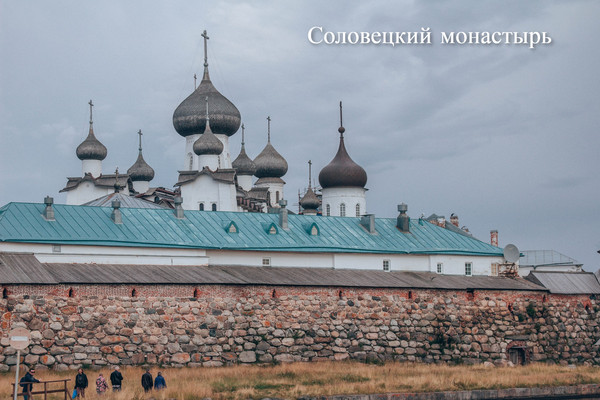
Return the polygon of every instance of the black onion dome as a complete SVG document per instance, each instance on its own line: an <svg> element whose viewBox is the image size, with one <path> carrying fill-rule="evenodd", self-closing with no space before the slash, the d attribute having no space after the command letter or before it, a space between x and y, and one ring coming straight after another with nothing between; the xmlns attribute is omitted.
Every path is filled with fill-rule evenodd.
<svg viewBox="0 0 600 400"><path fill-rule="evenodd" d="M309 187L307 191L300 201L300 204L304 210L317 210L320 204L319 200L317 196L312 189L312 188Z"/></svg>
<svg viewBox="0 0 600 400"><path fill-rule="evenodd" d="M262 152L255 158L254 162L256 166L256 171L254 175L259 178L275 177L280 178L286 174L288 169L287 161L277 152L269 141Z"/></svg>
<svg viewBox="0 0 600 400"><path fill-rule="evenodd" d="M77 147L76 152L77 157L81 160L104 160L107 155L107 148L95 137L93 129L93 125L90 124L89 133L86 139Z"/></svg>
<svg viewBox="0 0 600 400"><path fill-rule="evenodd" d="M206 129L202 135L194 142L193 146L193 150L195 154L200 155L219 155L223 152L224 146L222 142L214 135L211 129L212 120L206 125Z"/></svg>
<svg viewBox="0 0 600 400"><path fill-rule="evenodd" d="M253 175L256 171L256 166L254 162L250 159L246 153L244 146L242 145L241 151L237 158L233 161L232 166L236 171L237 175Z"/></svg>
<svg viewBox="0 0 600 400"><path fill-rule="evenodd" d="M365 187L367 180L367 175L364 169L353 161L348 154L345 147L343 136L340 136L340 142L337 154L331 162L320 171L319 177L319 181L322 188L341 187ZM342 128L340 128L340 133L343 133Z"/></svg>
<svg viewBox="0 0 600 400"><path fill-rule="evenodd" d="M177 107L173 115L173 124L176 131L183 137L204 132L206 123L205 106L205 100L207 96L210 106L210 111L209 115L211 128L215 134L222 134L230 136L236 133L240 126L241 118L239 111L234 105L215 88L210 79L207 70L205 70L204 76L198 88Z"/></svg>
<svg viewBox="0 0 600 400"><path fill-rule="evenodd" d="M141 150L135 163L129 168L127 172L132 181L145 181L150 182L154 177L155 173L153 169L146 163L142 155Z"/></svg>

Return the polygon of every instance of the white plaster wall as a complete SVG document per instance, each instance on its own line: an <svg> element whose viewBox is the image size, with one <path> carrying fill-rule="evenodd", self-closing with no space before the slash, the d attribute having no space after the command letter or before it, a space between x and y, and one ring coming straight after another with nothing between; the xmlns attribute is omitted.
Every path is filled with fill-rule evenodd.
<svg viewBox="0 0 600 400"><path fill-rule="evenodd" d="M255 185L258 187L268 187L270 194L270 207L280 207L277 201L277 192L279 192L279 200L285 199L284 194L284 183L266 183L261 183Z"/></svg>
<svg viewBox="0 0 600 400"><path fill-rule="evenodd" d="M326 216L327 204L330 204L330 216L340 216L340 206L343 202L346 207L346 216L351 217L356 217L356 204L360 204L360 215L366 214L366 191L364 188L348 187L335 187L322 189L322 207L323 215Z"/></svg>
<svg viewBox="0 0 600 400"><path fill-rule="evenodd" d="M83 177L87 173L91 174L95 178L99 177L102 173L102 161L100 160L82 160L82 175Z"/></svg>
<svg viewBox="0 0 600 400"><path fill-rule="evenodd" d="M105 246L61 245L57 247L53 244L9 243L0 243L0 251L9 252L16 252L33 253L40 262L55 263L94 263L98 264L107 263L111 264L162 265L208 265L208 258L204 249L183 249L161 248L131 247Z"/></svg>
<svg viewBox="0 0 600 400"><path fill-rule="evenodd" d="M222 182L217 182L207 175L201 175L192 182L181 186L181 195L183 199L182 207L186 210L198 210L200 202L204 202L204 211L211 211L213 202L217 204L217 211L237 211L237 205L235 195L235 185Z"/></svg>
<svg viewBox="0 0 600 400"><path fill-rule="evenodd" d="M232 168L232 166L229 145L229 138L227 135L219 134L214 135L222 142L224 147L222 153L219 158L219 168L228 169Z"/></svg>
<svg viewBox="0 0 600 400"><path fill-rule="evenodd" d="M99 198L115 191L113 189L109 191L105 188L96 187L91 181L86 181L81 183L74 189L67 192L66 204L71 205L80 205L95 199Z"/></svg>
<svg viewBox="0 0 600 400"><path fill-rule="evenodd" d="M198 157L198 169L201 170L206 166L207 167L212 171L216 171L219 166L219 156L217 155L201 155L199 156Z"/></svg>
<svg viewBox="0 0 600 400"><path fill-rule="evenodd" d="M573 265L567 266L539 266L535 268L536 272L544 271L548 272L580 272L583 270ZM524 277L530 274L533 269L532 267L527 267L519 266L518 272L521 277Z"/></svg>
<svg viewBox="0 0 600 400"><path fill-rule="evenodd" d="M437 263L443 263L443 274L452 275L465 275L465 263L470 262L472 263L472 275L483 275L487 276L491 275L492 270L491 265L495 263L499 264L505 261L502 257L469 256L451 255L447 256L443 255L432 255L431 257L430 272L437 272Z"/></svg>
<svg viewBox="0 0 600 400"><path fill-rule="evenodd" d="M253 184L253 180L251 175L237 175L238 180L238 184L246 191L248 191L252 188Z"/></svg>
<svg viewBox="0 0 600 400"><path fill-rule="evenodd" d="M219 250L207 250L206 253L209 258L209 265L239 265L262 267L262 259L266 257L271 258L271 266L278 267L311 267L332 268L333 262L333 254L329 253L311 253L264 251L266 252L256 251L241 251Z"/></svg>
<svg viewBox="0 0 600 400"><path fill-rule="evenodd" d="M147 181L134 181L133 183L133 187L136 192L140 193L144 193L148 191L149 187L149 182Z"/></svg>

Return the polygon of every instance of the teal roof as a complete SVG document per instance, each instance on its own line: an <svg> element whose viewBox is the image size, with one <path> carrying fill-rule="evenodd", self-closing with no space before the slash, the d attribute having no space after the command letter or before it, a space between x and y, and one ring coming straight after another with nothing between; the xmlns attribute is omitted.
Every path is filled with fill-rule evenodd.
<svg viewBox="0 0 600 400"><path fill-rule="evenodd" d="M111 218L112 208L54 204L55 221L48 221L43 218L44 204L24 203L10 203L0 208L0 242L11 242L66 244L110 246L185 248L307 252L429 254L446 254L502 256L502 249L469 237L458 234L421 220L410 220L410 233L400 232L396 227L396 218L376 218L376 234L369 234L360 224L360 217L333 217L294 215L288 215L289 230L282 229L278 224L278 214L202 211L185 210L185 219L176 219L173 210L121 208L123 224L115 224ZM310 235L310 227L314 223L318 226L319 235ZM227 228L233 221L238 229L238 233L229 233ZM269 228L273 223L277 228L277 234L269 234Z"/></svg>

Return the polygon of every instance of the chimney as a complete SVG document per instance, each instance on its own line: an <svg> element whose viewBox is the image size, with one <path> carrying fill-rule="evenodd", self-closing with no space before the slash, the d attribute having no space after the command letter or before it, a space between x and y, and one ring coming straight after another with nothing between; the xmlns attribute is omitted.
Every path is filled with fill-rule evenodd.
<svg viewBox="0 0 600 400"><path fill-rule="evenodd" d="M407 209L407 205L405 203L401 203L398 207L398 212L399 210L400 214L397 218L397 227L400 231L408 233L410 230L409 226L410 224L410 219L406 214Z"/></svg>
<svg viewBox="0 0 600 400"><path fill-rule="evenodd" d="M490 233L490 241L491 245L498 247L499 242L498 241L498 231L496 230L491 230Z"/></svg>
<svg viewBox="0 0 600 400"><path fill-rule="evenodd" d="M366 214L361 217L360 223L368 232L372 234L376 232L375 229L375 218L374 214Z"/></svg>
<svg viewBox="0 0 600 400"><path fill-rule="evenodd" d="M287 201L283 199L279 201L280 208L279 211L279 224L283 230L289 230L288 223L288 211L286 207L287 205Z"/></svg>
<svg viewBox="0 0 600 400"><path fill-rule="evenodd" d="M178 219L183 219L184 217L184 211L182 207L182 203L183 201L181 196L176 196L173 201L174 201L175 209L174 208L175 217Z"/></svg>
<svg viewBox="0 0 600 400"><path fill-rule="evenodd" d="M453 213L452 213L450 217L450 222L457 227L459 227L459 219L457 215Z"/></svg>
<svg viewBox="0 0 600 400"><path fill-rule="evenodd" d="M120 208L121 205L119 200L113 200L112 203L113 211L111 217L115 224L122 224L122 217L121 213Z"/></svg>
<svg viewBox="0 0 600 400"><path fill-rule="evenodd" d="M53 203L53 198L47 195L44 199L44 203L46 206L43 215L44 219L48 221L53 221L55 220L55 216L54 211L52 207Z"/></svg>

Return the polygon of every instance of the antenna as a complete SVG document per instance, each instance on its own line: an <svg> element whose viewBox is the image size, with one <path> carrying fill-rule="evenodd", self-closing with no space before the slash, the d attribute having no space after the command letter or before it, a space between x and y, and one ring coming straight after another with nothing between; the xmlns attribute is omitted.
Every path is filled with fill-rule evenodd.
<svg viewBox="0 0 600 400"><path fill-rule="evenodd" d="M516 246L512 244L509 244L504 247L503 251L503 255L506 260L511 263L514 263L519 260L520 256L520 252Z"/></svg>

